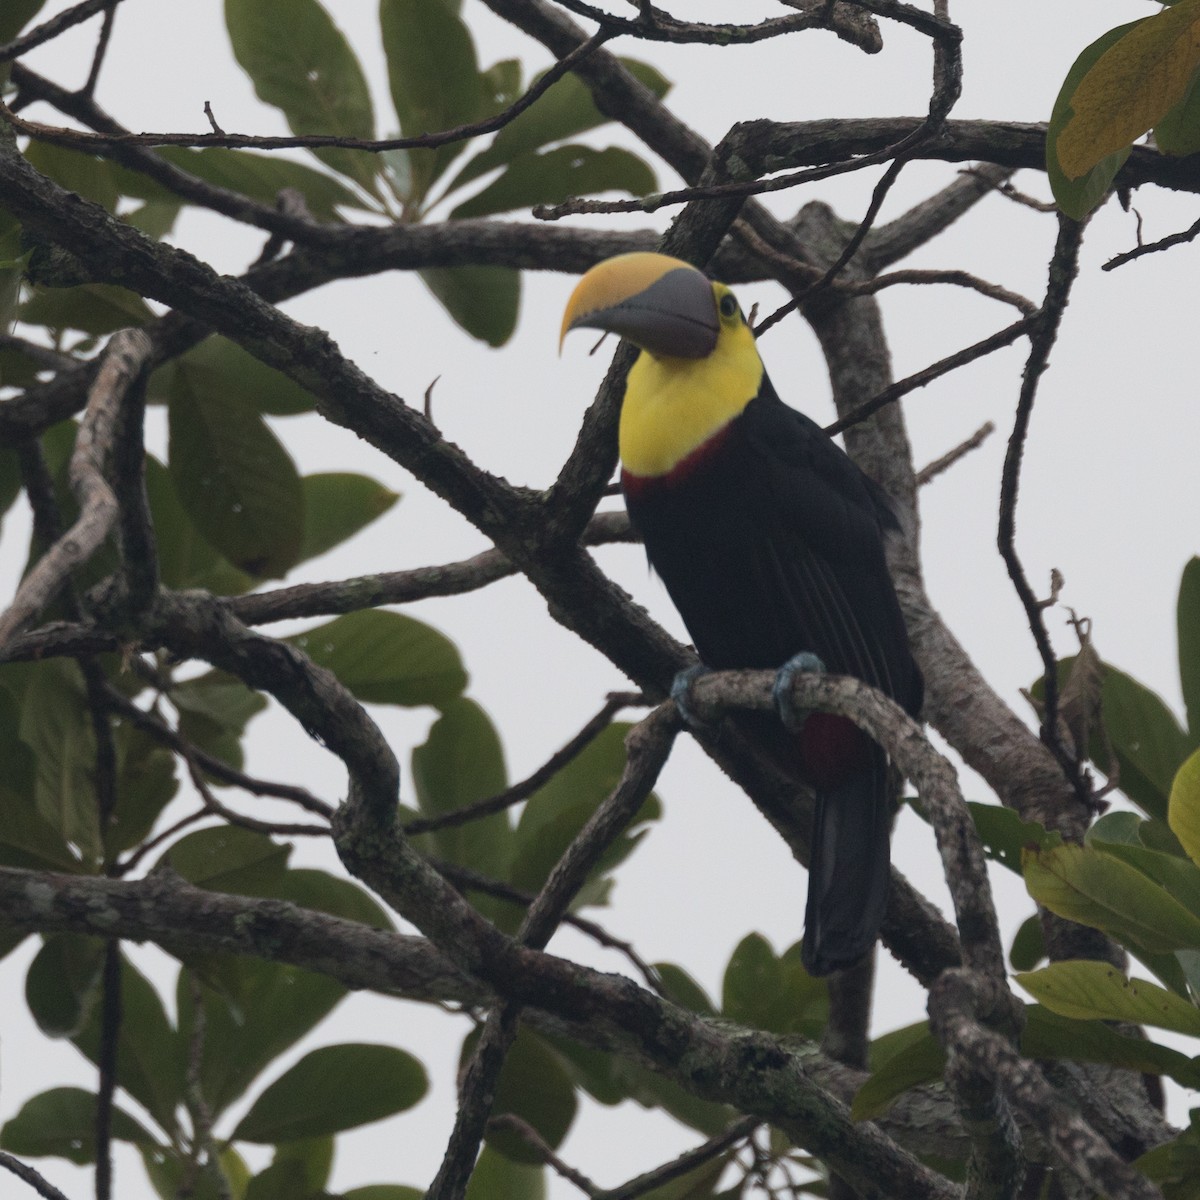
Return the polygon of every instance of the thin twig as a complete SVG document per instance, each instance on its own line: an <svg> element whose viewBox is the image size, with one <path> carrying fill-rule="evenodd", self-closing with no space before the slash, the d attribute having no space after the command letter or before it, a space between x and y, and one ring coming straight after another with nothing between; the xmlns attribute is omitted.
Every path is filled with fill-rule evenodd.
<svg viewBox="0 0 1200 1200"><path fill-rule="evenodd" d="M404 831L410 837L445 828L459 826L500 812L524 800L535 792L572 761L602 732L611 724L614 717L620 710L630 705L645 702L640 693L617 693L610 696L600 711L568 742L525 779L499 793L437 816L414 818L403 825Z"/></svg>
<svg viewBox="0 0 1200 1200"><path fill-rule="evenodd" d="M401 149L434 148L471 139L500 130L536 102L549 88L590 54L618 34L618 30L601 29L570 53L555 63L520 97L501 112L482 120L419 136L382 139L367 139L329 135L260 136L214 132L206 134L164 133L120 133L86 132L24 120L6 105L0 102L0 118L8 122L19 133L37 140L93 154L120 147L207 147L264 149L337 148L377 153ZM117 0L85 0L94 12ZM0 49L0 62L6 61L4 51L10 47Z"/></svg>
<svg viewBox="0 0 1200 1200"><path fill-rule="evenodd" d="M244 816L225 806L216 798L204 777L202 768L186 749L181 749L193 783L200 795L206 811L221 818L230 824L268 835L329 837L331 833L329 825L316 825L267 822Z"/></svg>
<svg viewBox="0 0 1200 1200"><path fill-rule="evenodd" d="M568 906L604 853L640 807L662 768L680 724L673 706L661 706L631 730L626 739L627 761L620 782L592 815L553 868L548 879L522 919L516 938L523 946L542 950L567 912ZM490 1014L465 1071L458 1114L441 1166L427 1193L428 1200L458 1200L465 1189L490 1112L495 1083L519 1027L521 1004L508 1000Z"/></svg>
<svg viewBox="0 0 1200 1200"><path fill-rule="evenodd" d="M723 1153L742 1139L750 1137L762 1123L757 1117L748 1116L736 1120L724 1130L699 1146L685 1152L670 1162L634 1178L619 1186L605 1191L598 1200L633 1200L684 1175Z"/></svg>
<svg viewBox="0 0 1200 1200"><path fill-rule="evenodd" d="M77 360L70 355L7 332L0 331L0 349L15 351L30 359L38 369L58 371L77 366Z"/></svg>
<svg viewBox="0 0 1200 1200"><path fill-rule="evenodd" d="M491 1117L488 1122L489 1130L506 1131L516 1135L549 1167L593 1200L601 1200L608 1193L581 1172L572 1167L559 1157L534 1127L517 1115L507 1112Z"/></svg>
<svg viewBox="0 0 1200 1200"><path fill-rule="evenodd" d="M1022 319L987 337L932 364L928 367L889 386L872 398L825 427L825 432L832 436L862 422L879 410L910 392L922 387L953 370L972 362L1010 344L1029 332L1035 325L1036 317L1023 317Z"/></svg>
<svg viewBox="0 0 1200 1200"><path fill-rule="evenodd" d="M983 295L1015 307L1025 315L1032 316L1038 311L1038 306L1024 296L963 270L939 270L909 269L893 272L860 282L834 284L834 291L839 294L854 295L867 295L876 293L888 287L903 284L919 285L944 284L971 289Z"/></svg>
<svg viewBox="0 0 1200 1200"><path fill-rule="evenodd" d="M113 27L115 22L116 6L121 0L108 0L108 5L105 10L101 29L87 79L81 91L84 96L91 97L94 93L102 66L107 53Z"/></svg>
<svg viewBox="0 0 1200 1200"><path fill-rule="evenodd" d="M997 545L1024 610L1044 667L1044 705L1041 739L1051 749L1082 802L1091 805L1091 793L1080 771L1079 759L1062 743L1058 726L1057 660L1046 628L1042 609L1030 585L1015 546L1016 512L1022 458L1039 381L1049 364L1050 351L1054 345L1077 271L1084 224L1066 216L1059 216L1059 234L1049 269L1049 277L1044 304L1030 335L1030 346L1002 475Z"/></svg>
<svg viewBox="0 0 1200 1200"><path fill-rule="evenodd" d="M694 186L627 201L601 201L572 198L560 204L535 206L533 216L549 222L570 215L586 213L653 212L662 207L699 200L752 196L791 188L807 183L907 158L938 133L961 92L961 29L915 7L895 0L855 0L862 8L908 25L931 38L934 45L934 86L926 117L899 140L879 150L766 179Z"/></svg>
<svg viewBox="0 0 1200 1200"><path fill-rule="evenodd" d="M465 867L439 859L430 859L432 866L461 892L475 891L527 909L535 899L533 894ZM617 937L593 921L569 912L563 918L563 922L589 937L605 948L614 950L625 956L642 977L648 988L666 998L666 992L658 972L639 955L631 943Z"/></svg>
<svg viewBox="0 0 1200 1200"><path fill-rule="evenodd" d="M1133 249L1114 256L1103 264L1101 270L1110 271L1138 258L1166 250L1178 245L1186 244L1195 240L1200 234L1200 219L1186 230L1174 233L1154 242L1140 244Z"/></svg>
<svg viewBox="0 0 1200 1200"><path fill-rule="evenodd" d="M114 867L112 874L116 877L123 877L138 866L143 859L160 846L185 829L212 815L206 806L179 819L166 829L141 844L125 859L118 862Z"/></svg>
<svg viewBox="0 0 1200 1200"><path fill-rule="evenodd" d="M916 473L915 479L917 486L924 486L954 465L966 455L982 444L996 430L993 421L987 421L968 438L945 454L934 460Z"/></svg>
<svg viewBox="0 0 1200 1200"><path fill-rule="evenodd" d="M226 784L239 787L255 795L285 800L326 819L331 818L335 808L303 788L261 779L238 770L228 763L196 746L160 717L137 706L115 688L109 687L104 695L106 704L140 729L185 758L190 757L207 774Z"/></svg>
<svg viewBox="0 0 1200 1200"><path fill-rule="evenodd" d="M188 967L186 974L191 1001L192 1025L188 1040L188 1054L185 1089L186 1102L193 1121L193 1135L189 1161L190 1185L194 1189L201 1166L200 1157L203 1153L203 1170L215 1187L220 1200L232 1200L232 1187L220 1163L219 1148L213 1135L213 1119L211 1109L204 1093L202 1074L207 1026L203 989L195 972Z"/></svg>
<svg viewBox="0 0 1200 1200"><path fill-rule="evenodd" d="M829 287L858 251L871 229L886 196L898 178L904 165L905 159L895 158L888 166L873 190L871 200L864 216L836 259L816 282L801 292L762 321L754 331L756 336L760 336L803 303L816 299L824 289Z"/></svg>
<svg viewBox="0 0 1200 1200"><path fill-rule="evenodd" d="M45 1200L68 1200L67 1196L48 1181L33 1168L6 1152L0 1150L0 1167L7 1170L31 1186Z"/></svg>
<svg viewBox="0 0 1200 1200"><path fill-rule="evenodd" d="M517 573L518 568L505 553L492 548L465 560L404 571L381 573L327 583L297 585L224 600L231 611L247 624L256 625L293 618L333 615L357 610L473 591ZM608 512L592 516L580 541L586 546L638 541L625 512Z"/></svg>
<svg viewBox="0 0 1200 1200"><path fill-rule="evenodd" d="M85 21L100 12L114 8L121 0L82 0L82 2L35 27L22 37L0 47L0 63L11 61L33 49L57 37L68 29Z"/></svg>
<svg viewBox="0 0 1200 1200"><path fill-rule="evenodd" d="M97 1091L94 1133L95 1139L95 1200L112 1200L112 1123L118 1064L118 1049L123 1015L122 996L122 964L119 939L107 940L105 945L102 984L101 1030L97 1063L99 1078Z"/></svg>

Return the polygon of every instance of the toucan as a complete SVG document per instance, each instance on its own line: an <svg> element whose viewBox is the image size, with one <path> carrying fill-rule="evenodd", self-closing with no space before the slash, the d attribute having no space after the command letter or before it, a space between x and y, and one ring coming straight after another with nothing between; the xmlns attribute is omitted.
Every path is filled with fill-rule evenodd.
<svg viewBox="0 0 1200 1200"><path fill-rule="evenodd" d="M890 498L810 418L782 402L768 378L750 327L732 291L684 261L656 253L630 253L604 260L582 276L568 302L560 335L581 327L614 332L642 350L627 375L619 425L622 491L632 524L688 629L703 666L710 669L821 669L858 678L883 692L916 717L924 691L885 557L885 539L900 526ZM809 973L823 975L858 962L875 944L887 901L894 790L885 753L847 718L814 712L793 714L786 744L795 768L816 793L802 959Z"/></svg>

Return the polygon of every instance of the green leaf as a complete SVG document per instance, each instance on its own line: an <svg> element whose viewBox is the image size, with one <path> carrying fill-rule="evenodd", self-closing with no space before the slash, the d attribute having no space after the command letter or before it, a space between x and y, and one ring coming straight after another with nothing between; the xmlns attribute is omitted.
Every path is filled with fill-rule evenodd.
<svg viewBox="0 0 1200 1200"><path fill-rule="evenodd" d="M1105 931L1132 948L1153 954L1200 946L1200 919L1140 871L1106 852L1097 849L1066 845L1045 851L1025 853L1025 881L1032 897L1059 915Z"/></svg>
<svg viewBox="0 0 1200 1200"><path fill-rule="evenodd" d="M214 147L199 149L176 147L161 147L155 152L174 165L208 182L240 193L263 204L274 206L280 192L292 188L304 196L307 209L318 220L339 221L338 207L368 208L359 194L333 177L304 164L281 158L277 155Z"/></svg>
<svg viewBox="0 0 1200 1200"><path fill-rule="evenodd" d="M436 0L380 0L380 21L392 100L403 136L418 136L441 131L477 120L485 104L485 93L470 32L453 5ZM401 191L406 206L420 208L430 187L467 144L459 141L434 150L416 149L403 152L409 185Z"/></svg>
<svg viewBox="0 0 1200 1200"><path fill-rule="evenodd" d="M226 1146L218 1152L218 1164L229 1187L221 1190L209 1172L201 1172L197 1178L194 1164L186 1152L169 1147L139 1147L147 1175L161 1200L177 1200L183 1194L190 1200L227 1200L230 1194L239 1200L245 1200L245 1193L251 1178L251 1173L244 1160L232 1147Z"/></svg>
<svg viewBox="0 0 1200 1200"><path fill-rule="evenodd" d="M180 366L174 376L169 404L169 469L180 504L204 538L238 568L257 578L280 578L298 560L304 530L304 494L300 478L289 454L258 414L248 407L238 395L207 386L207 378Z"/></svg>
<svg viewBox="0 0 1200 1200"><path fill-rule="evenodd" d="M1200 865L1200 750L1190 755L1179 769L1172 784L1169 801L1168 818L1170 827L1182 844L1193 864Z"/></svg>
<svg viewBox="0 0 1200 1200"><path fill-rule="evenodd" d="M734 1151L728 1151L697 1165L683 1174L641 1194L640 1200L723 1200L736 1200L740 1191L717 1193L716 1188L721 1177L731 1161L735 1161Z"/></svg>
<svg viewBox="0 0 1200 1200"><path fill-rule="evenodd" d="M597 109L586 85L574 73L568 73L556 82L527 109L498 131L491 145L471 158L445 190L456 190L485 173L551 143L575 137L610 120ZM621 64L661 99L672 86L653 66L632 59L620 58Z"/></svg>
<svg viewBox="0 0 1200 1200"><path fill-rule="evenodd" d="M23 695L19 729L22 742L34 753L37 769L35 789L37 811L91 862L98 862L101 851L93 774L95 767L95 736L84 693L84 686L77 664L61 659L42 663L32 675Z"/></svg>
<svg viewBox="0 0 1200 1200"><path fill-rule="evenodd" d="M39 1028L48 1038L72 1037L81 1030L99 996L105 946L103 940L76 934L45 935L43 945L30 965L26 978L25 993L28 1007Z"/></svg>
<svg viewBox="0 0 1200 1200"><path fill-rule="evenodd" d="M349 880L315 869L293 869L285 872L279 877L267 881L265 894L292 902L306 908L362 923L381 930L393 930L394 923L386 910L364 889Z"/></svg>
<svg viewBox="0 0 1200 1200"><path fill-rule="evenodd" d="M116 809L104 832L105 851L109 858L142 841L149 833L158 817L178 791L175 756L148 734L129 725L123 724L113 730L118 759Z"/></svg>
<svg viewBox="0 0 1200 1200"><path fill-rule="evenodd" d="M704 1016L717 1016L717 1011L715 1005L701 986L681 967L675 964L663 962L653 964L666 997L673 1002L691 1011Z"/></svg>
<svg viewBox="0 0 1200 1200"><path fill-rule="evenodd" d="M511 337L516 325L520 301L520 272L509 268L492 266L465 266L448 268L430 268L419 271L419 276L455 322L470 335L494 347L502 346Z"/></svg>
<svg viewBox="0 0 1200 1200"><path fill-rule="evenodd" d="M388 1117L414 1106L428 1091L428 1080L422 1063L398 1048L383 1045L343 1044L320 1048L309 1053L259 1095L232 1135L233 1140L267 1143L326 1136Z"/></svg>
<svg viewBox="0 0 1200 1200"><path fill-rule="evenodd" d="M1200 1200L1200 1129L1197 1125L1196 1109L1192 1109L1190 1126L1172 1140L1158 1146L1137 1158L1133 1165L1160 1188L1166 1200Z"/></svg>
<svg viewBox="0 0 1200 1200"><path fill-rule="evenodd" d="M36 808L32 793L18 794L0 781L0 809L5 815L0 827L0 865L29 869L71 872L79 872L83 865L68 846L59 822L49 820ZM15 747L21 743L8 743Z"/></svg>
<svg viewBox="0 0 1200 1200"><path fill-rule="evenodd" d="M1180 0L1176 5L1128 26L1083 75L1069 100L1074 114L1057 138L1056 152L1063 172L1070 179L1079 179L1106 156L1125 149L1154 126L1186 96L1200 62L1200 0Z"/></svg>
<svg viewBox="0 0 1200 1200"><path fill-rule="evenodd" d="M521 90L522 67L519 59L506 59L498 61L488 68L480 72L481 98L480 119L496 115L512 105L519 97Z"/></svg>
<svg viewBox="0 0 1200 1200"><path fill-rule="evenodd" d="M147 979L125 956L121 957L121 999L122 1019L117 1048L117 1082L138 1101L172 1139L179 1136L177 1110L184 1101L187 1046L169 1020L159 994ZM92 1005L85 1024L72 1041L90 1062L98 1064L102 1045L101 1005Z"/></svg>
<svg viewBox="0 0 1200 1200"><path fill-rule="evenodd" d="M1113 667L1106 667L1103 690L1104 723L1118 756L1121 789L1151 816L1166 819L1168 798L1175 774L1189 752L1188 739L1175 717L1160 698L1131 677Z"/></svg>
<svg viewBox="0 0 1200 1200"><path fill-rule="evenodd" d="M556 1050L542 1038L523 1028L519 1033L506 1059L497 1082L493 1110L495 1115L512 1113L530 1124L552 1148L558 1148L572 1124L577 1108L574 1085L566 1066ZM541 1157L520 1137L508 1131L494 1130L487 1134L487 1144L512 1161L532 1165L542 1162ZM477 1040L473 1034L463 1045L464 1058Z"/></svg>
<svg viewBox="0 0 1200 1200"><path fill-rule="evenodd" d="M53 330L73 329L97 336L108 334L129 326L141 326L153 320L153 313L139 296L123 288L109 285L88 283L69 287L36 287L33 296L19 308L19 321L28 324L45 326Z"/></svg>
<svg viewBox="0 0 1200 1200"><path fill-rule="evenodd" d="M74 1087L59 1087L36 1095L24 1104L17 1116L8 1121L0 1132L0 1147L16 1155L32 1157L57 1156L81 1165L93 1162L95 1155L96 1096ZM150 1146L155 1144L153 1137L140 1123L118 1106L113 1106L112 1135L119 1140Z"/></svg>
<svg viewBox="0 0 1200 1200"><path fill-rule="evenodd" d="M305 523L299 561L307 561L348 540L391 508L400 496L368 476L351 473L339 472L308 475L303 478Z"/></svg>
<svg viewBox="0 0 1200 1200"><path fill-rule="evenodd" d="M113 173L107 161L92 155L34 140L25 150L24 156L36 169L68 191L99 204L111 213L115 211L119 196Z"/></svg>
<svg viewBox="0 0 1200 1200"><path fill-rule="evenodd" d="M1040 1005L1028 1005L1025 1010L1026 1022L1021 1037L1021 1051L1027 1057L1035 1059L1064 1059L1108 1064L1122 1069L1157 1075L1167 1075L1186 1087L1195 1088L1200 1084L1200 1067L1187 1055L1140 1037L1125 1036L1099 1020L1082 1020L1064 1016Z"/></svg>
<svg viewBox="0 0 1200 1200"><path fill-rule="evenodd" d="M270 895L285 867L292 848L288 845L272 841L267 835L235 826L223 825L188 834L172 845L160 859L160 865L169 865L174 872L193 885L215 891L246 895Z"/></svg>
<svg viewBox="0 0 1200 1200"><path fill-rule="evenodd" d="M217 334L207 338L176 361L159 368L151 377L149 392L151 400L169 401L177 372L183 369L190 377L192 387L208 393L226 393L238 396L238 402L265 416L289 416L313 411L316 403L314 395L279 371L258 359L236 343Z"/></svg>
<svg viewBox="0 0 1200 1200"><path fill-rule="evenodd" d="M334 1150L333 1137L320 1137L283 1143L276 1146L271 1165L250 1179L243 1200L327 1200L329 1194L325 1190L331 1172Z"/></svg>
<svg viewBox="0 0 1200 1200"><path fill-rule="evenodd" d="M945 1071L945 1052L926 1026L923 1032L877 1067L856 1094L851 1106L851 1115L854 1120L874 1119L883 1114L900 1095L912 1088L940 1081Z"/></svg>
<svg viewBox="0 0 1200 1200"><path fill-rule="evenodd" d="M968 802L968 808L980 837L986 856L1018 874L1022 871L1022 851L1027 847L1047 848L1062 843L1061 835L1047 832L1040 823L1023 821L1015 811L998 805Z"/></svg>
<svg viewBox="0 0 1200 1200"><path fill-rule="evenodd" d="M614 723L531 797L524 808L517 829L517 847L510 878L515 885L534 894L541 889L553 867L599 805L619 782L627 762L624 740L630 726L624 723ZM658 819L662 808L655 793L651 793L620 838L611 846L592 875L595 882L632 852L644 831L637 827ZM576 907L603 900L603 896L584 892L576 899Z"/></svg>
<svg viewBox="0 0 1200 1200"><path fill-rule="evenodd" d="M252 80L258 98L282 110L292 131L298 135L321 134L363 139L374 138L374 117L368 88L362 69L348 42L317 0L225 0L226 23L236 59ZM372 154L332 149L315 152L328 165L371 191L378 170Z"/></svg>
<svg viewBox="0 0 1200 1200"><path fill-rule="evenodd" d="M1193 557L1185 567L1181 580L1177 606L1177 624L1179 671L1188 720L1190 745L1200 745L1200 557Z"/></svg>
<svg viewBox="0 0 1200 1200"><path fill-rule="evenodd" d="M46 0L7 0L0 12L0 45L9 42L38 14Z"/></svg>
<svg viewBox="0 0 1200 1200"><path fill-rule="evenodd" d="M123 215L121 219L157 241L164 239L173 229L183 206L181 202L168 202L166 203L146 203Z"/></svg>
<svg viewBox="0 0 1200 1200"><path fill-rule="evenodd" d="M422 1189L392 1184L379 1184L355 1188L343 1193L340 1200L422 1200L426 1192Z"/></svg>
<svg viewBox="0 0 1200 1200"><path fill-rule="evenodd" d="M1085 843L1133 867L1165 890L1175 900L1200 918L1200 870L1180 854L1149 849L1139 841L1104 841L1114 826L1101 821L1090 831Z"/></svg>
<svg viewBox="0 0 1200 1200"><path fill-rule="evenodd" d="M451 214L451 219L464 219L529 208L539 204L560 202L571 196L592 194L615 190L641 196L656 189L655 173L641 158L629 151L615 147L597 150L581 145L567 145L541 153L531 153L517 158L487 187L455 208Z"/></svg>
<svg viewBox="0 0 1200 1200"><path fill-rule="evenodd" d="M489 717L475 701L462 697L448 704L430 730L427 741L412 752L412 779L419 811L427 816L440 816L502 792L507 786L507 774L500 737ZM513 847L513 832L508 813L503 811L463 825L444 828L426 836L433 855L500 879L507 878ZM494 905L482 905L490 913Z"/></svg>
<svg viewBox="0 0 1200 1200"><path fill-rule="evenodd" d="M1016 974L1016 981L1035 999L1053 1012L1063 1016L1089 1020L1113 1020L1151 1026L1200 1037L1200 1010L1186 1000L1146 980L1128 979L1116 968L1107 963L1087 960L1053 963L1035 972Z"/></svg>
<svg viewBox="0 0 1200 1200"><path fill-rule="evenodd" d="M234 676L223 671L209 671L194 679L172 685L170 700L179 711L179 732L192 744L236 768L242 765L241 740L252 717L266 708L266 698Z"/></svg>
<svg viewBox="0 0 1200 1200"><path fill-rule="evenodd" d="M334 979L282 964L224 956L202 964L204 979L201 992L205 1015L205 1034L200 1074L203 1092L216 1118L243 1095L253 1081L269 1064L316 1026L346 994L346 989ZM176 1002L183 1036L192 1036L194 1007L188 970L181 973ZM219 992L208 980L220 982Z"/></svg>
<svg viewBox="0 0 1200 1200"><path fill-rule="evenodd" d="M1074 115L1071 100L1080 81L1110 47L1116 44L1138 22L1132 22L1109 31L1088 46L1078 57L1068 73L1055 101L1046 136L1046 169L1056 203L1065 214L1080 220L1103 199L1129 153L1128 146L1107 156L1079 178L1068 178L1060 164L1058 150L1060 136Z"/></svg>
<svg viewBox="0 0 1200 1200"><path fill-rule="evenodd" d="M777 957L761 934L753 933L746 936L735 949L726 968L723 981L722 1016L738 1023L777 1033L801 1033L811 1037L818 1037L828 1015L828 995L825 983L808 975L801 964L799 942Z"/></svg>
<svg viewBox="0 0 1200 1200"><path fill-rule="evenodd" d="M267 700L262 694L253 690L237 677L224 671L213 669L193 679L172 685L169 694L172 703L183 713L202 715L223 728L240 734L244 730L250 719L267 707Z"/></svg>
<svg viewBox="0 0 1200 1200"><path fill-rule="evenodd" d="M535 1167L512 1161L485 1145L472 1174L467 1188L465 1200L546 1200L545 1170L540 1165ZM392 1200L389 1196L378 1200Z"/></svg>
<svg viewBox="0 0 1200 1200"><path fill-rule="evenodd" d="M219 595L237 595L249 590L255 582L251 577L233 566L200 534L180 502L168 469L148 454L145 460L146 489L157 539L160 575L164 584L176 588L203 588Z"/></svg>
<svg viewBox="0 0 1200 1200"><path fill-rule="evenodd" d="M405 615L379 610L365 610L345 615L288 639L318 665L328 668L360 700L371 703L386 703L410 707L425 705L443 707L461 695L468 679L457 649L449 639L431 627Z"/></svg>
<svg viewBox="0 0 1200 1200"><path fill-rule="evenodd" d="M307 1186L303 1164L293 1159L283 1159L272 1164L252 1177L248 1183L243 1200L318 1200L327 1195L323 1190L319 1192Z"/></svg>
<svg viewBox="0 0 1200 1200"><path fill-rule="evenodd" d="M1009 956L1010 963L1015 970L1032 970L1046 955L1044 936L1040 918L1035 915L1026 919L1015 934Z"/></svg>
<svg viewBox="0 0 1200 1200"><path fill-rule="evenodd" d="M1194 76L1192 81L1181 101L1156 124L1153 131L1153 143L1162 154L1181 157L1200 151L1200 91L1197 87L1197 80Z"/></svg>

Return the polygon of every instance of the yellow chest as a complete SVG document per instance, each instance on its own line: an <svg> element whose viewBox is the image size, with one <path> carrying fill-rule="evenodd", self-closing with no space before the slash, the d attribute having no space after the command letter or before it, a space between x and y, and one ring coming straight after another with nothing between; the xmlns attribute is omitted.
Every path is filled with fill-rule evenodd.
<svg viewBox="0 0 1200 1200"><path fill-rule="evenodd" d="M629 373L619 426L619 447L623 468L637 476L659 476L666 473L740 413L759 390L764 370L750 333L743 327L744 336L723 336L713 354L704 359L656 358L643 351Z"/></svg>

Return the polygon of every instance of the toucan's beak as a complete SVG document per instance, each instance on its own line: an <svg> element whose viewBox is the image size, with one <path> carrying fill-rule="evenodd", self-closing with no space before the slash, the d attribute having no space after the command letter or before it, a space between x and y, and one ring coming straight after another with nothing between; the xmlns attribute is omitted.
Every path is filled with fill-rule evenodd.
<svg viewBox="0 0 1200 1200"><path fill-rule="evenodd" d="M611 258L595 266L582 277L571 296L563 318L559 343L574 328L592 328L614 332L657 357L704 358L715 349L719 331L719 318L712 284L700 271L681 260L654 253L632 253Z"/></svg>

